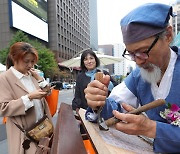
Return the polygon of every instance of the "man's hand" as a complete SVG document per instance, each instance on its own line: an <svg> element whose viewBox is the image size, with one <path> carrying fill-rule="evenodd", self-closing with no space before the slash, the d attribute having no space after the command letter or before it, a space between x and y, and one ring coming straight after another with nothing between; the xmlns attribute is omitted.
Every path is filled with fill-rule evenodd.
<svg viewBox="0 0 180 154"><path fill-rule="evenodd" d="M96 80L93 81L89 83L87 87L84 91L85 93L85 97L87 101L89 107L91 107L93 109L97 109L98 106L102 106L106 103L105 102L108 92L108 90L107 85L108 85L110 80L110 76L109 75L105 75L104 77L103 75L103 79L102 83Z"/></svg>
<svg viewBox="0 0 180 154"><path fill-rule="evenodd" d="M143 114L139 115L121 113L117 111L113 111L113 113L116 118L121 120L123 122L118 122L115 126L117 130L121 131L127 134L134 135L143 135L151 138L155 138L156 134L156 122L150 119L144 115ZM122 105L125 110L129 111L133 110L133 107L124 103L122 103Z"/></svg>

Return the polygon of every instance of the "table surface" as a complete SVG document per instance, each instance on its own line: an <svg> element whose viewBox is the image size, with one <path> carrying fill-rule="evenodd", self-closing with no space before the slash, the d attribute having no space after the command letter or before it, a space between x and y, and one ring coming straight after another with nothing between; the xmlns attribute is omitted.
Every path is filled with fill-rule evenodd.
<svg viewBox="0 0 180 154"><path fill-rule="evenodd" d="M125 154L144 153L153 154L153 150L152 145L146 142L142 139L137 136L133 135L128 135L119 131L112 127L108 129L110 130L108 131L103 131L99 130L99 128L97 124L89 122L86 120L85 119L85 111L84 109L80 109L79 111L79 115L86 130L97 151L98 154L120 154L118 153Z"/></svg>
<svg viewBox="0 0 180 154"><path fill-rule="evenodd" d="M58 117L55 129L55 132L52 144L51 153L52 154L87 154L86 150L83 143L83 140L78 127L77 121L74 116L71 106L67 104L63 103L62 102L60 108L58 112Z"/></svg>

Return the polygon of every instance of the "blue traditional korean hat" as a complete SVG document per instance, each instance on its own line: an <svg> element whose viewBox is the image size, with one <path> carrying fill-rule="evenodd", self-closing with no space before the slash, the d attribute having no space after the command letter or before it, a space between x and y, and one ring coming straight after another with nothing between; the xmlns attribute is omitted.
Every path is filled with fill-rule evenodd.
<svg viewBox="0 0 180 154"><path fill-rule="evenodd" d="M121 23L120 23L123 36L123 41L125 44L129 44L146 39L165 30L165 29L168 24L170 17L170 15L173 16L172 8L173 7L168 5L157 3L147 3L135 9L126 15L121 21Z"/></svg>

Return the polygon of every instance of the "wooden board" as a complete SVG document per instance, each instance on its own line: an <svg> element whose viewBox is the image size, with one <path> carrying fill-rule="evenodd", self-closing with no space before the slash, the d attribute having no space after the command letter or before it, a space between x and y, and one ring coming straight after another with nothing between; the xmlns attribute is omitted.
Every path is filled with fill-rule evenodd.
<svg viewBox="0 0 180 154"><path fill-rule="evenodd" d="M148 154L153 153L153 149L152 145L148 143L142 139L137 136L133 135L128 135L119 131L114 128L110 128L110 130L108 131L100 131L98 125L85 120L85 111L84 109L80 109L79 112L79 114L83 123L83 124L89 135L96 149L99 154L117 154L121 153L121 154L125 153L124 154L130 153L129 154L133 153L137 153L140 154L140 153L144 154Z"/></svg>
<svg viewBox="0 0 180 154"><path fill-rule="evenodd" d="M83 142L78 126L77 121L74 116L71 106L67 104L63 103L61 103L59 112L58 113L58 117L55 130L52 146L51 150L51 154L87 154L86 150L84 146Z"/></svg>

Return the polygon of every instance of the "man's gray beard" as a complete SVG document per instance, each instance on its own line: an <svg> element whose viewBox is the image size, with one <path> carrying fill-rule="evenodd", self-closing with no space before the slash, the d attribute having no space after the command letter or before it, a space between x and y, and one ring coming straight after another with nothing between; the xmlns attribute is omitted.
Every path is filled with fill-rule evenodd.
<svg viewBox="0 0 180 154"><path fill-rule="evenodd" d="M152 84L155 83L157 84L160 80L161 78L161 72L160 68L153 64L149 64L152 68L153 66L153 70L151 71L149 71L143 68L140 68L141 75L144 80Z"/></svg>

